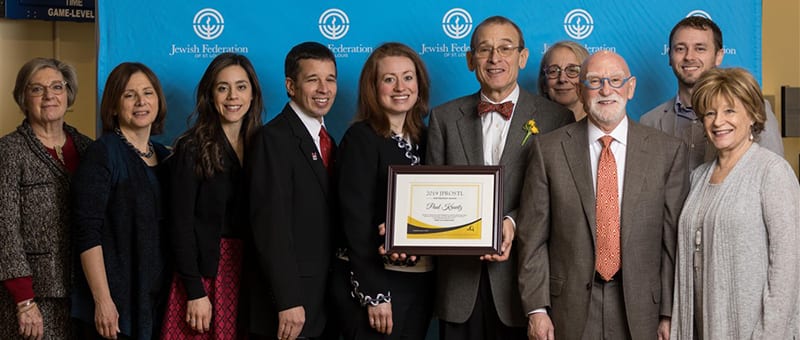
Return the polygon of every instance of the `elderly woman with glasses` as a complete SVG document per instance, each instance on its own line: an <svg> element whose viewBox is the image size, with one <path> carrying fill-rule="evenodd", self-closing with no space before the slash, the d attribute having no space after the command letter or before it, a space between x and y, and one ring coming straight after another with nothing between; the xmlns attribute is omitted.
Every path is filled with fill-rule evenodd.
<svg viewBox="0 0 800 340"><path fill-rule="evenodd" d="M69 313L70 272L69 199L70 177L91 140L64 122L66 111L74 102L78 87L75 68L56 59L35 58L23 65L17 75L13 96L24 116L22 123L12 132L0 139L0 254L0 278L5 288L0 289L0 339L71 339Z"/></svg>
<svg viewBox="0 0 800 340"><path fill-rule="evenodd" d="M540 70L538 81L539 93L549 99L564 106L572 111L576 121L581 119L586 116L581 100L577 93L579 75L583 61L590 55L584 47L577 43L572 41L559 41L550 47L545 53L541 61Z"/></svg>

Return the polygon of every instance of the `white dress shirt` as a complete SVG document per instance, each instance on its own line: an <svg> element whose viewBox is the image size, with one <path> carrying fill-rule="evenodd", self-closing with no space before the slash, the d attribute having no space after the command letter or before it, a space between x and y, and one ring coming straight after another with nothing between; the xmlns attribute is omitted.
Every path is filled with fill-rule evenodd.
<svg viewBox="0 0 800 340"><path fill-rule="evenodd" d="M288 103L302 122L311 136L315 144L320 155L322 154L320 146L320 139L319 134L321 129L324 125L324 117L321 118L321 121L315 118L310 116L303 111L293 100Z"/></svg>
<svg viewBox="0 0 800 340"><path fill-rule="evenodd" d="M483 151L484 165L498 165L502 155L504 148L510 125L511 119L506 120L504 116L497 112L491 112L481 116L483 143ZM510 100L514 105L511 117L513 117L513 112L515 112L519 95L519 87L517 84L511 94L498 103L491 100L481 92L481 99L494 104L499 104Z"/></svg>
<svg viewBox="0 0 800 340"><path fill-rule="evenodd" d="M588 122L588 140L587 142L589 146L593 185L596 194L597 187L597 172L600 155L603 147L600 138L606 135L610 135L614 139L610 145L611 151L614 156L617 168L618 199L620 210L621 208L622 196L624 180L628 129L629 122L626 115L623 119L611 133L607 134L592 123L590 119Z"/></svg>

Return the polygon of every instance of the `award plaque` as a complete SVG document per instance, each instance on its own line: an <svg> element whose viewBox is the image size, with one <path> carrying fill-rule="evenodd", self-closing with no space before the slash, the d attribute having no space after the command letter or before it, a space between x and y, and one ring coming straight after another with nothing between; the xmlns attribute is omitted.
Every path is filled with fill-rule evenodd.
<svg viewBox="0 0 800 340"><path fill-rule="evenodd" d="M386 251L390 253L406 253L412 255L474 255L499 254L502 234L502 168L498 166L411 166L389 166L386 229Z"/></svg>

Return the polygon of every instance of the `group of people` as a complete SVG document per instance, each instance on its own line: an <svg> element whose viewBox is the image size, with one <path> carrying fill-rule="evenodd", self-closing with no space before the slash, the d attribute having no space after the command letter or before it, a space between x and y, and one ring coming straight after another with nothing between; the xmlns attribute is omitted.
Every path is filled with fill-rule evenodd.
<svg viewBox="0 0 800 340"><path fill-rule="evenodd" d="M359 81L357 112L337 148L324 123L337 95L337 62L328 47L311 41L295 45L285 57L286 107L263 126L264 97L253 65L244 55L222 53L209 64L198 85L189 127L170 149L150 139L163 130L167 110L164 92L156 75L142 63L119 64L108 77L101 102L102 135L94 142L65 123L64 117L79 87L73 67L54 59L35 58L20 68L13 95L25 118L17 130L0 139L0 270L0 337L7 339L424 339L432 316L439 318L440 339L786 339L798 336L800 292L800 186L784 155L775 118L752 75L740 68L718 68L723 58L721 31L711 20L694 16L681 20L670 33L670 64L678 80L678 96L643 116L639 124L628 117L625 104L634 97L637 81L622 56L608 50L590 54L577 42L557 42L544 54L539 69L539 96L519 87L518 77L530 57L520 28L506 17L494 16L481 21L472 34L467 61L481 88L476 92L430 109L430 78L418 53L402 43L386 42L375 49L364 64ZM383 246L389 165L502 165L502 240L499 253L480 256L432 256L385 253Z"/></svg>

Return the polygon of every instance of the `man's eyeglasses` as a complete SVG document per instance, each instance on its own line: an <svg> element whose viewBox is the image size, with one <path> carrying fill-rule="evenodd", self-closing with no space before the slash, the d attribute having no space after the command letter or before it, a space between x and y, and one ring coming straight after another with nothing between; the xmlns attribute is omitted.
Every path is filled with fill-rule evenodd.
<svg viewBox="0 0 800 340"><path fill-rule="evenodd" d="M27 95L31 97L39 97L44 95L45 91L51 94L58 95L63 94L67 87L67 81L56 81L47 86L42 84L34 83L28 85L26 89Z"/></svg>
<svg viewBox="0 0 800 340"><path fill-rule="evenodd" d="M551 65L544 68L543 72L546 77L550 79L556 79L560 77L562 72L569 78L575 78L579 76L581 68L580 65L568 65L563 69L557 65Z"/></svg>
<svg viewBox="0 0 800 340"><path fill-rule="evenodd" d="M482 58L486 58L490 56L493 51L502 57L508 57L512 55L514 51L519 51L523 48L519 46L507 45L503 45L495 47L489 46L480 46L476 48L473 52L475 57Z"/></svg>
<svg viewBox="0 0 800 340"><path fill-rule="evenodd" d="M588 89L595 90L602 88L606 82L613 88L620 88L629 80L634 76L630 76L625 78L617 76L613 77L590 77L584 80L583 83Z"/></svg>

